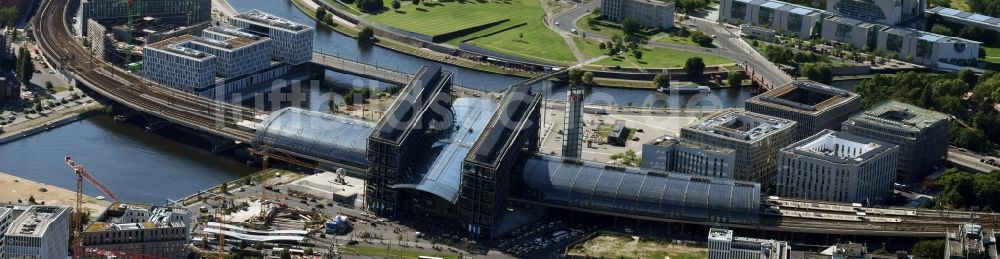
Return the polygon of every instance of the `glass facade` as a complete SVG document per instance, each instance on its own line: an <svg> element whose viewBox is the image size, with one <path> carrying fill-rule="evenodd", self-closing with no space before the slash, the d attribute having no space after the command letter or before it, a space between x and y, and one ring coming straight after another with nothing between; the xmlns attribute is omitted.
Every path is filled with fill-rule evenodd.
<svg viewBox="0 0 1000 259"><path fill-rule="evenodd" d="M614 213L633 214L675 219L732 223L756 223L758 219L758 211L760 203L760 185L756 183L728 180L675 173L652 171L586 161L568 160L558 157L543 155L538 155L525 161L521 178L525 190L517 193L528 199L570 206L601 210Z"/></svg>
<svg viewBox="0 0 1000 259"><path fill-rule="evenodd" d="M346 163L362 167L367 164L366 154L367 144L367 139L374 127L373 123L347 117L296 108L284 108L270 114L260 125L257 130L254 141L254 145L259 146L263 145L329 161Z"/></svg>

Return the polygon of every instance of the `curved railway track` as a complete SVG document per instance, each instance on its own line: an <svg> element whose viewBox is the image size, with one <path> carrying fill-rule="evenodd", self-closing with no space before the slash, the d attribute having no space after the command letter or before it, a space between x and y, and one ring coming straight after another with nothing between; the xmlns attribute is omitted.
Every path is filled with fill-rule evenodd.
<svg viewBox="0 0 1000 259"><path fill-rule="evenodd" d="M69 33L66 14L69 0L48 0L43 2L40 11L33 19L34 35L43 54L52 62L53 68L62 70L95 91L113 100L138 111L154 115L175 123L238 141L250 142L253 138L255 129L236 125L242 121L257 121L257 113L252 109L205 98L153 83L96 59Z"/></svg>

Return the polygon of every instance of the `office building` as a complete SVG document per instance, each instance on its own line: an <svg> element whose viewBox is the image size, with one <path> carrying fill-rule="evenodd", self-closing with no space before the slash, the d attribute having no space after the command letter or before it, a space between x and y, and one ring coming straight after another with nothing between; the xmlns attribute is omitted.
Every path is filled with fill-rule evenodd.
<svg viewBox="0 0 1000 259"><path fill-rule="evenodd" d="M164 23L169 23L178 26L186 26L211 21L211 0L143 0L141 1L134 1L135 5L131 14L136 17L152 17L157 18ZM127 19L129 12L128 4L119 0L81 0L77 16L79 25L76 29L80 36L88 36L87 22L91 19L119 18Z"/></svg>
<svg viewBox="0 0 1000 259"><path fill-rule="evenodd" d="M497 237L501 232L502 218L508 207L507 200L510 193L509 186L511 172L522 153L534 153L538 151L541 120L541 94L531 92L530 86L522 84L510 88L496 111L486 125L489 125L462 162L461 187L459 202L459 221L463 223L471 236L479 238L490 239Z"/></svg>
<svg viewBox="0 0 1000 259"><path fill-rule="evenodd" d="M840 16L831 16L823 20L822 38L827 41L838 42L848 44L858 49L866 48L896 54L893 58L905 61L944 69L957 70L965 66L970 66L976 61L981 43L965 39L945 36L903 27L893 27Z"/></svg>
<svg viewBox="0 0 1000 259"><path fill-rule="evenodd" d="M734 150L736 159L734 164L739 166L734 168L733 179L758 182L767 188L773 184L776 177L778 149L790 145L794 140L794 128L796 123L790 120L739 110L726 110L711 115L701 121L682 128L680 136L681 140L696 145L730 149Z"/></svg>
<svg viewBox="0 0 1000 259"><path fill-rule="evenodd" d="M187 248L190 234L190 221L188 209L178 207L165 207L129 204L114 204L94 222L89 225L81 234L84 249L97 252L104 251L110 251L127 254L138 254L166 258L184 258L190 253Z"/></svg>
<svg viewBox="0 0 1000 259"><path fill-rule="evenodd" d="M948 115L924 109L908 104L892 101L887 101L852 117L843 123L842 128L844 132L898 146L897 181L908 183L921 182L930 171L942 163L947 151L949 126Z"/></svg>
<svg viewBox="0 0 1000 259"><path fill-rule="evenodd" d="M973 26L992 31L999 40L1000 38L1000 18L988 16L977 13L967 12L941 6L939 6L926 10L926 16L930 17L939 16L941 19L936 22L942 22L952 28L962 28L968 26Z"/></svg>
<svg viewBox="0 0 1000 259"><path fill-rule="evenodd" d="M786 259L790 258L791 248L787 242L734 236L733 230L710 228L708 236L708 259Z"/></svg>
<svg viewBox="0 0 1000 259"><path fill-rule="evenodd" d="M801 199L853 203L879 204L891 195L891 189L896 170L897 151L895 145L857 136L849 133L825 130L780 150L780 157L777 188L779 196Z"/></svg>
<svg viewBox="0 0 1000 259"><path fill-rule="evenodd" d="M601 0L601 16L609 20L620 22L627 18L632 18L639 22L642 26L664 29L673 28L675 4L671 2L665 2L658 0Z"/></svg>
<svg viewBox="0 0 1000 259"><path fill-rule="evenodd" d="M270 51L272 47L271 39L243 32L217 27L213 27L203 32L203 37L195 37L189 44L191 48L215 56L216 68L216 77L229 78L252 73L270 67Z"/></svg>
<svg viewBox="0 0 1000 259"><path fill-rule="evenodd" d="M759 224L761 185L757 183L685 174L628 167L541 154L536 154L518 163L521 169L512 186L511 195L524 199L538 201L560 206L584 208L608 215L633 215L655 217L681 218L692 221L746 224Z"/></svg>
<svg viewBox="0 0 1000 259"><path fill-rule="evenodd" d="M865 21L888 25L902 25L912 20L923 17L927 4L926 0L828 0L826 3L826 11L836 15Z"/></svg>
<svg viewBox="0 0 1000 259"><path fill-rule="evenodd" d="M313 37L314 29L308 26L290 21L258 10L251 10L229 18L229 23L248 32L268 37L273 40L272 59L292 65L299 65L312 60Z"/></svg>
<svg viewBox="0 0 1000 259"><path fill-rule="evenodd" d="M162 21L162 19L151 17L136 18L130 31L127 17L118 17L114 18L88 19L85 25L88 29L85 36L90 45L89 51L102 60L114 63L124 63L128 51L132 52L132 58L129 62L139 62L142 56L141 46L186 34L193 34L206 28L211 24L207 22L203 22L186 26L180 26ZM131 36L131 44L126 40Z"/></svg>
<svg viewBox="0 0 1000 259"><path fill-rule="evenodd" d="M839 130L842 123L860 109L860 97L854 93L811 81L797 81L776 88L746 100L746 110L752 112L763 114L795 121L795 139L803 139L825 129Z"/></svg>
<svg viewBox="0 0 1000 259"><path fill-rule="evenodd" d="M212 87L215 82L216 70L216 56L188 47L196 36L185 35L146 45L143 51L143 64L142 73L144 77L154 82L190 92L202 92Z"/></svg>
<svg viewBox="0 0 1000 259"><path fill-rule="evenodd" d="M945 244L945 252L942 258L949 259L992 259L997 258L997 245L995 235L993 229L984 229L981 225L975 224L964 224L955 229L951 229L947 230Z"/></svg>
<svg viewBox="0 0 1000 259"><path fill-rule="evenodd" d="M819 23L822 17L823 11L817 9L795 5L779 1L763 0L721 0L719 8L719 19L726 22L734 24L749 24L774 30L781 34L789 34L798 37L807 38L811 36L815 28Z"/></svg>
<svg viewBox="0 0 1000 259"><path fill-rule="evenodd" d="M700 146L685 142L670 136L658 139L652 143L644 144L642 149L641 168L654 170L674 172L727 179L733 179L736 157L735 151L731 149L708 146Z"/></svg>
<svg viewBox="0 0 1000 259"><path fill-rule="evenodd" d="M777 31L773 30L773 29L757 26L750 24L741 24L740 26L741 36L752 39L756 39L768 42L772 42L776 39Z"/></svg>
<svg viewBox="0 0 1000 259"><path fill-rule="evenodd" d="M11 211L13 219L5 233L4 253L0 257L7 258L46 259L53 258L66 258L68 253L71 228L70 229L72 209L68 207L48 206L8 206Z"/></svg>
<svg viewBox="0 0 1000 259"><path fill-rule="evenodd" d="M13 219L12 214L12 208L0 207L0 258L4 258L5 253L6 233L12 223Z"/></svg>

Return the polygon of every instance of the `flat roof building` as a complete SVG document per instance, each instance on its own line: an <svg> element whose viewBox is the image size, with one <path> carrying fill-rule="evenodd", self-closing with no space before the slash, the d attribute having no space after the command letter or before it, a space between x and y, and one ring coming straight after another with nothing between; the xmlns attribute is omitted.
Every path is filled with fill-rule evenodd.
<svg viewBox="0 0 1000 259"><path fill-rule="evenodd" d="M190 42L189 46L193 49L207 53L216 57L216 77L228 78L240 76L252 73L266 68L271 65L271 58L272 40L266 37L259 36L246 33L237 33L239 31L219 29L206 29L203 33L203 37L196 37Z"/></svg>
<svg viewBox="0 0 1000 259"><path fill-rule="evenodd" d="M67 257L71 229L70 222L72 209L68 207L32 205L34 206L10 206L14 219L6 230L5 237L4 252L0 257L7 258L33 258L42 259Z"/></svg>
<svg viewBox="0 0 1000 259"><path fill-rule="evenodd" d="M923 17L925 9L927 5L926 0L830 0L826 2L826 11L836 15L877 23L888 25L901 25L915 19Z"/></svg>
<svg viewBox="0 0 1000 259"><path fill-rule="evenodd" d="M682 141L701 146L708 146L731 149L735 151L736 160L734 164L738 166L734 169L733 178L737 180L760 182L762 186L769 187L775 182L776 176L778 150L794 142L794 128L796 124L794 121L746 111L734 110L726 110L711 115L699 122L694 123L681 129L680 137Z"/></svg>
<svg viewBox="0 0 1000 259"><path fill-rule="evenodd" d="M97 220L89 225L81 234L84 250L96 253L109 252L167 258L183 258L189 254L188 245L190 238L190 218L188 209L179 207L167 207L131 204L112 204Z"/></svg>
<svg viewBox="0 0 1000 259"><path fill-rule="evenodd" d="M891 193L892 183L895 176L897 155L896 145L861 137L849 133L824 130L814 135L781 149L777 188L779 196L800 199L855 203L881 204Z"/></svg>
<svg viewBox="0 0 1000 259"><path fill-rule="evenodd" d="M993 229L984 229L981 225L975 224L964 224L955 229L947 230L944 259L992 259L997 258L997 244L995 235Z"/></svg>
<svg viewBox="0 0 1000 259"><path fill-rule="evenodd" d="M143 64L142 73L144 77L152 81L185 91L194 92L201 92L208 89L215 83L216 75L216 56L208 53L191 48L189 45L196 37L191 35L184 35L168 39L147 45L143 50Z"/></svg>
<svg viewBox="0 0 1000 259"><path fill-rule="evenodd" d="M926 16L938 15L946 22L963 26L974 26L993 31L997 37L1000 37L1000 18L988 16L982 14L963 11L942 6L938 6L933 8L926 10Z"/></svg>
<svg viewBox="0 0 1000 259"><path fill-rule="evenodd" d="M887 101L863 112L855 115L843 123L842 127L843 131L859 136L893 144L898 146L897 181L909 183L922 181L929 172L942 163L947 151L949 124L948 115L920 108L912 105L894 101Z"/></svg>
<svg viewBox="0 0 1000 259"><path fill-rule="evenodd" d="M639 22L643 26L660 28L661 29L667 29L673 27L675 4L671 2L666 2L658 0L601 0L601 16L613 21L620 22L627 18L632 18Z"/></svg>
<svg viewBox="0 0 1000 259"><path fill-rule="evenodd" d="M818 23L822 17L823 11L808 7L790 4L785 2L768 0L721 0L719 8L719 19L726 22L734 24L749 24L774 30L780 32L806 38L813 34L814 28Z"/></svg>
<svg viewBox="0 0 1000 259"><path fill-rule="evenodd" d="M646 169L674 172L727 179L733 179L736 157L735 151L731 149L709 146L701 146L685 142L673 137L666 136L656 140L652 143L644 144L642 149L641 168Z"/></svg>
<svg viewBox="0 0 1000 259"><path fill-rule="evenodd" d="M860 109L860 97L854 93L811 81L796 81L760 94L751 98L746 101L746 110L752 112L788 119L796 122L795 131L795 139L802 139L810 136L825 129L839 130L842 123Z"/></svg>
<svg viewBox="0 0 1000 259"><path fill-rule="evenodd" d="M244 29L248 32L271 38L273 40L272 59L292 65L299 65L309 61L312 59L314 28L257 10L251 10L229 18L229 23L237 27Z"/></svg>
<svg viewBox="0 0 1000 259"><path fill-rule="evenodd" d="M786 242L773 240L742 237L734 236L733 230L710 228L708 236L708 259L789 259L791 252L791 246Z"/></svg>
<svg viewBox="0 0 1000 259"><path fill-rule="evenodd" d="M12 212L12 208L0 207L0 258L3 258L5 254L6 232L12 224L13 219Z"/></svg>

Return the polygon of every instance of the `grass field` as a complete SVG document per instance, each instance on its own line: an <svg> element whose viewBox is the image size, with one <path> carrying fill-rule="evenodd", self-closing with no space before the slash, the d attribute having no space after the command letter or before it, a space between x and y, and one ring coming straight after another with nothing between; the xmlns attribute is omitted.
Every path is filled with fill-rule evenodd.
<svg viewBox="0 0 1000 259"><path fill-rule="evenodd" d="M430 256L451 259L457 259L458 255L453 253L443 252L431 252L411 250L405 250L392 248L387 250L385 247L375 246L358 245L354 246L347 246L342 250L344 255L355 255L368 256L380 258L416 258L420 256Z"/></svg>
<svg viewBox="0 0 1000 259"><path fill-rule="evenodd" d="M640 258L661 259L665 258L676 259L703 259L707 258L707 249L702 247L696 247L674 244L665 241L655 240L643 240L636 238L626 236L612 235L606 235L602 234L575 246L570 249L568 253L571 255L586 256L600 258Z"/></svg>
<svg viewBox="0 0 1000 259"><path fill-rule="evenodd" d="M600 41L593 39L587 39L580 37L573 37L576 46L586 55L590 57L595 57L603 55L604 51L599 48L598 45Z"/></svg>
<svg viewBox="0 0 1000 259"><path fill-rule="evenodd" d="M734 63L733 61L723 57L707 53L695 53L672 49L643 47L644 50L641 59L636 59L631 52L625 53L620 53L619 55L603 59L593 64L608 67L612 67L616 66L627 67L658 68L670 68L683 67L687 59L693 57L701 57L706 66Z"/></svg>
<svg viewBox="0 0 1000 259"><path fill-rule="evenodd" d="M693 42L690 37L686 37L676 36L670 35L672 36L667 36L660 38L656 40L657 42L668 43L684 45L695 46L699 46L698 44Z"/></svg>
<svg viewBox="0 0 1000 259"><path fill-rule="evenodd" d="M330 4L335 8L339 10L345 11L355 15L362 15L362 13L357 10L352 6L347 6L340 2L336 0L323 0L326 2Z"/></svg>
<svg viewBox="0 0 1000 259"><path fill-rule="evenodd" d="M416 6L407 1L401 1L402 7L398 10L388 10L378 14L367 16L370 20L393 27L428 35L438 35L506 19L510 21L451 40L446 43L455 44L477 37L471 44L504 53L517 55L541 61L562 64L575 63L575 57L563 39L556 33L548 29L542 22L544 12L538 0L519 0L471 1L463 2L447 2L425 3ZM497 33L500 28L508 27L525 22L526 25ZM387 6L391 6L391 0L384 0Z"/></svg>

